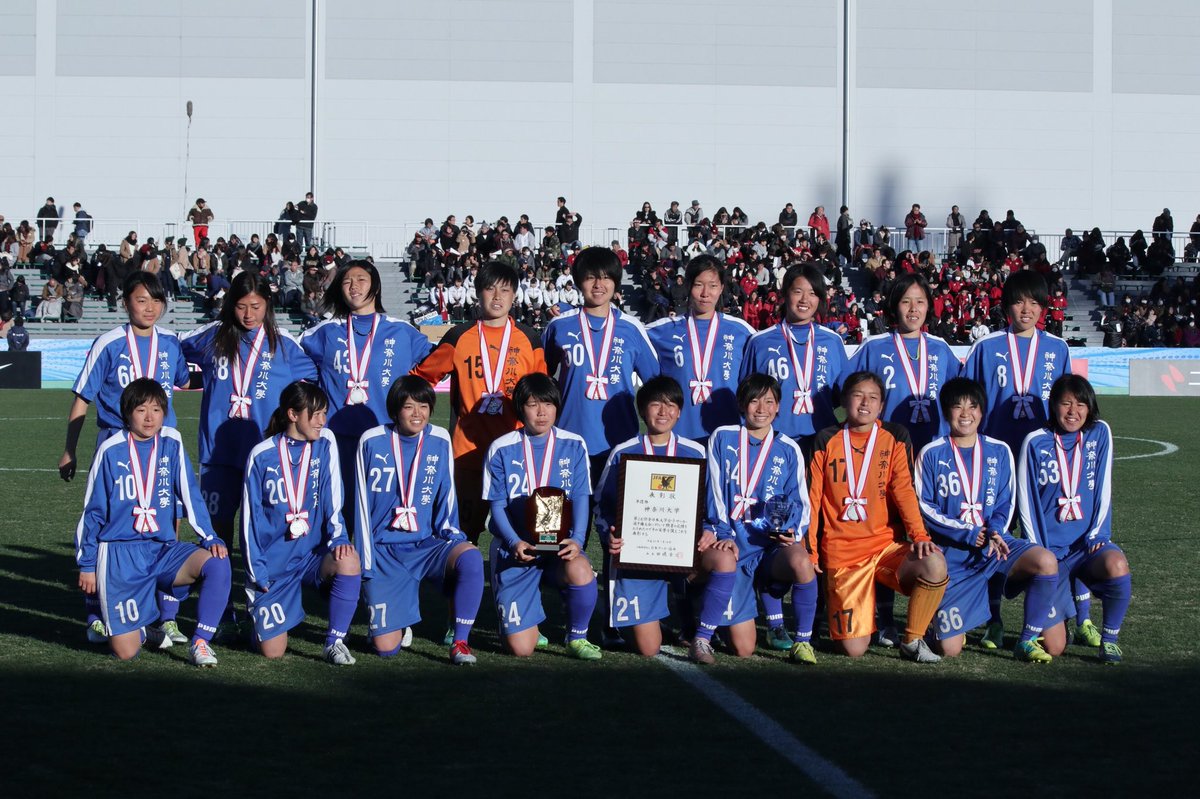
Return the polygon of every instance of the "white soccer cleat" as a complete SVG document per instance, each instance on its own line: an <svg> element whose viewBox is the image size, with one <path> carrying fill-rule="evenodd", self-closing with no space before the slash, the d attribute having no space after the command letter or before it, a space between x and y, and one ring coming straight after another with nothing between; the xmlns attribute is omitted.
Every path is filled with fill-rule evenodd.
<svg viewBox="0 0 1200 799"><path fill-rule="evenodd" d="M410 627L405 627L400 646L403 649L407 649L411 648L413 641L413 629Z"/></svg>
<svg viewBox="0 0 1200 799"><path fill-rule="evenodd" d="M333 643L326 646L324 650L324 657L327 662L333 665L342 666L354 665L357 661L352 655L342 639L337 639Z"/></svg>
<svg viewBox="0 0 1200 799"><path fill-rule="evenodd" d="M189 656L189 660L192 665L203 668L208 668L215 667L218 662L207 641L202 639L198 639L191 644Z"/></svg>
<svg viewBox="0 0 1200 799"><path fill-rule="evenodd" d="M143 629L145 637L144 645L152 649L168 649L173 645L173 641L160 626L148 626Z"/></svg>
<svg viewBox="0 0 1200 799"><path fill-rule="evenodd" d="M941 657L932 652L923 638L918 638L909 643L901 643L899 646L899 652L901 659L908 660L918 663L936 663L940 661Z"/></svg>

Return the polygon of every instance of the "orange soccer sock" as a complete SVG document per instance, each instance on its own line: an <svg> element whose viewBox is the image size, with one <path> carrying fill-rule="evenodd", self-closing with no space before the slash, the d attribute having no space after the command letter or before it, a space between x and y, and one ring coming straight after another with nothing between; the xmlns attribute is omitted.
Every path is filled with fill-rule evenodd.
<svg viewBox="0 0 1200 799"><path fill-rule="evenodd" d="M904 639L905 644L924 636L942 600L948 581L947 577L937 582L931 582L919 577L910 595Z"/></svg>

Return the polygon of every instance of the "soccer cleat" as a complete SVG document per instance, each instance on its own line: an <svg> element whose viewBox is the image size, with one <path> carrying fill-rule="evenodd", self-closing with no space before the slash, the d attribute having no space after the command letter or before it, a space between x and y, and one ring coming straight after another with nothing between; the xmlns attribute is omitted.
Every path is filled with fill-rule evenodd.
<svg viewBox="0 0 1200 799"><path fill-rule="evenodd" d="M104 623L99 619L95 619L86 629L86 637L88 642L94 644L103 644L108 641L108 637L105 632Z"/></svg>
<svg viewBox="0 0 1200 799"><path fill-rule="evenodd" d="M707 639L697 637L691 641L688 650L688 657L691 661L700 665L711 665L715 664L716 660L711 642Z"/></svg>
<svg viewBox="0 0 1200 799"><path fill-rule="evenodd" d="M902 660L909 660L918 663L935 663L940 661L941 657L932 652L923 638L918 638L911 642L899 644L899 653Z"/></svg>
<svg viewBox="0 0 1200 799"><path fill-rule="evenodd" d="M788 651L792 649L794 644L793 640L784 627L782 625L769 628L766 635L768 648L777 651Z"/></svg>
<svg viewBox="0 0 1200 799"><path fill-rule="evenodd" d="M625 648L626 642L618 629L614 628L604 628L601 633L601 644L602 648L610 650L616 650Z"/></svg>
<svg viewBox="0 0 1200 799"><path fill-rule="evenodd" d="M547 637L539 633L535 648L541 650L547 648L549 643Z"/></svg>
<svg viewBox="0 0 1200 799"><path fill-rule="evenodd" d="M145 636L144 644L152 649L165 649L169 648L173 645L173 641L167 634L163 627L158 625L154 625L143 628Z"/></svg>
<svg viewBox="0 0 1200 799"><path fill-rule="evenodd" d="M326 645L324 649L324 658L328 663L338 666L347 666L356 664L356 660L352 655L342 639L336 639L333 643Z"/></svg>
<svg viewBox="0 0 1200 799"><path fill-rule="evenodd" d="M189 640L181 631L175 620L170 620L162 623L160 626L163 632L172 643L185 643Z"/></svg>
<svg viewBox="0 0 1200 799"><path fill-rule="evenodd" d="M1077 624L1074 634L1073 641L1075 644L1093 647L1100 647L1102 643L1102 637L1100 631L1094 623L1089 619L1085 619L1081 624Z"/></svg>
<svg viewBox="0 0 1200 799"><path fill-rule="evenodd" d="M1003 647L1004 637L1004 628L1002 624L998 623L989 623L980 643L983 648L991 650L995 650Z"/></svg>
<svg viewBox="0 0 1200 799"><path fill-rule="evenodd" d="M791 647L789 653L789 659L795 662L811 665L816 665L816 660L815 651L810 642L804 641L797 641Z"/></svg>
<svg viewBox="0 0 1200 799"><path fill-rule="evenodd" d="M208 642L202 639L197 639L191 644L189 655L189 660L192 665L203 668L208 668L215 667L218 662L210 647Z"/></svg>
<svg viewBox="0 0 1200 799"><path fill-rule="evenodd" d="M1052 662L1053 658L1048 654L1037 640L1027 640L1018 642L1014 649L1014 654L1017 660L1024 662L1045 664Z"/></svg>
<svg viewBox="0 0 1200 799"><path fill-rule="evenodd" d="M1102 663L1113 665L1119 664L1122 660L1122 651L1116 642L1102 642L1100 648L1099 657Z"/></svg>
<svg viewBox="0 0 1200 799"><path fill-rule="evenodd" d="M900 635L895 625L886 625L875 632L873 644L885 648L894 648L900 642Z"/></svg>
<svg viewBox="0 0 1200 799"><path fill-rule="evenodd" d="M452 644L449 653L450 662L454 665L474 665L477 661L476 657L472 652L466 641L457 641Z"/></svg>
<svg viewBox="0 0 1200 799"><path fill-rule="evenodd" d="M400 645L402 649L411 648L413 641L413 631L411 627L405 627Z"/></svg>
<svg viewBox="0 0 1200 799"><path fill-rule="evenodd" d="M568 654L576 659L590 661L598 660L602 658L601 648L586 639L577 639L568 642L567 645Z"/></svg>
<svg viewBox="0 0 1200 799"><path fill-rule="evenodd" d="M454 627L448 627L444 635L443 644L448 647L453 646L455 642L454 635Z"/></svg>

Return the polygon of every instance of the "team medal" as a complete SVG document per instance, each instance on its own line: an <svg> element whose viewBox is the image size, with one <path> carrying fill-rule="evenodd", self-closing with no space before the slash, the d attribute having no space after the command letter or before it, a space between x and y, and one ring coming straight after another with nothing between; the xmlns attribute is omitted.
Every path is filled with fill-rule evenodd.
<svg viewBox="0 0 1200 799"><path fill-rule="evenodd" d="M240 356L240 345L232 365L233 391L230 397L231 406L228 417L235 419L249 419L249 407L252 403L249 390L255 365L258 359L265 336L265 327L260 327L251 346L247 360L243 368Z"/></svg>
<svg viewBox="0 0 1200 799"><path fill-rule="evenodd" d="M797 383L797 389L793 393L794 399L792 413L797 415L813 413L811 382L814 369L814 364L816 344L815 339L815 326L809 322L809 334L807 342L807 348L803 365L797 355L794 342L789 329L787 321L779 323L787 346Z"/></svg>
<svg viewBox="0 0 1200 799"><path fill-rule="evenodd" d="M1058 520L1064 523L1083 519L1079 489L1082 467L1083 433L1078 433L1071 463L1069 470L1065 449L1059 435L1055 432L1055 454L1061 478L1060 482L1063 496L1058 499Z"/></svg>
<svg viewBox="0 0 1200 799"><path fill-rule="evenodd" d="M373 342L379 323L380 315L374 313L371 330L364 345L360 357L355 341L352 316L347 317L347 326L348 368L350 376L347 382L348 393L346 401L346 405L357 405L364 404L368 398L367 390L369 383L367 376Z"/></svg>
<svg viewBox="0 0 1200 799"><path fill-rule="evenodd" d="M675 457L677 448L677 439L674 433L671 433L666 452L666 457ZM645 455L654 456L654 446L651 441L649 435L643 436L643 449Z"/></svg>
<svg viewBox="0 0 1200 799"><path fill-rule="evenodd" d="M155 374L157 369L158 353L158 336L156 326L151 329L149 355L147 366L143 368L136 343L136 338L132 331L132 325L126 325L126 336L133 379L147 378L156 379Z"/></svg>
<svg viewBox="0 0 1200 799"><path fill-rule="evenodd" d="M713 314L703 352L699 348L699 337L697 327L692 316L687 316L687 327L692 356L692 365L695 379L688 381L693 405L700 405L708 401L712 394L713 382L708 376L718 336L719 314Z"/></svg>
<svg viewBox="0 0 1200 799"><path fill-rule="evenodd" d="M843 428L843 444L845 455L845 473L848 490L851 495L843 499L844 507L841 520L865 522L867 518L867 502L864 492L879 428L879 424L873 424L864 453L860 471L856 474L852 444L848 425Z"/></svg>
<svg viewBox="0 0 1200 799"><path fill-rule="evenodd" d="M402 448L399 434L393 430L391 437L391 443L397 469L397 487L400 505L393 510L393 518L390 525L393 529L414 533L418 530L415 501L417 477L421 469L424 433L423 429L418 435L416 446L409 472L407 485L402 472Z"/></svg>
<svg viewBox="0 0 1200 799"><path fill-rule="evenodd" d="M508 355L510 338L513 325L511 318L506 318L505 326L499 350L498 360L493 371L491 363L489 349L484 334L484 325L482 321L477 323L483 375L486 390L479 405L479 413L492 415L501 414L504 394L500 387Z"/></svg>
<svg viewBox="0 0 1200 799"><path fill-rule="evenodd" d="M1013 419L1035 419L1032 404L1035 397L1029 393L1033 383L1033 375L1037 358L1039 338L1035 330L1030 342L1028 358L1025 364L1020 364L1017 337L1011 333L1007 333L1007 338L1013 375L1013 382L1016 404L1013 411Z"/></svg>
<svg viewBox="0 0 1200 799"><path fill-rule="evenodd" d="M523 445L526 476L529 484L529 492L531 496L535 490L548 485L553 464L556 444L556 437L553 428L548 433L542 465L539 476L528 434L523 437Z"/></svg>
<svg viewBox="0 0 1200 799"><path fill-rule="evenodd" d="M306 442L302 450L299 463L299 475L294 474L286 443L287 439L286 435L280 435L277 444L288 509L286 519L290 541L303 536L309 532L308 511L303 509L304 492L308 481L312 443Z"/></svg>
<svg viewBox="0 0 1200 799"><path fill-rule="evenodd" d="M739 453L739 473L740 493L735 493L731 519L743 519L752 506L759 502L753 495L760 480L769 456L775 433L772 429L762 441L759 453L752 469L749 464L749 432L744 426L740 430Z"/></svg>
<svg viewBox="0 0 1200 799"><path fill-rule="evenodd" d="M132 434L128 434L127 438L130 461L129 461L135 484L135 497L136 503L132 510L134 521L134 530L139 533L150 534L159 531L159 526L156 520L156 509L151 506L151 491L157 467L160 436L154 437L149 460L143 471Z"/></svg>
<svg viewBox="0 0 1200 799"><path fill-rule="evenodd" d="M926 338L922 333L918 333L918 353L917 357L919 376L915 375L909 362L910 358L902 338L898 333L893 333L893 338L912 396L908 401L912 411L910 423L926 423L931 420L929 408L931 400L926 396L928 387L928 356Z"/></svg>
<svg viewBox="0 0 1200 799"><path fill-rule="evenodd" d="M615 330L615 314L610 310L603 327L602 343L598 363L595 356L591 336L591 332L586 313L581 310L578 315L584 346L590 370L586 376L587 387L585 397L591 400L608 400L607 378L603 375L607 364Z"/></svg>
<svg viewBox="0 0 1200 799"><path fill-rule="evenodd" d="M982 467L982 441L978 439L973 449L972 460L972 473L968 474L958 447L951 442L951 449L958 474L960 478L963 495L963 500L960 504L960 518L963 522L982 527L983 523L982 513L983 505L978 500L981 483Z"/></svg>

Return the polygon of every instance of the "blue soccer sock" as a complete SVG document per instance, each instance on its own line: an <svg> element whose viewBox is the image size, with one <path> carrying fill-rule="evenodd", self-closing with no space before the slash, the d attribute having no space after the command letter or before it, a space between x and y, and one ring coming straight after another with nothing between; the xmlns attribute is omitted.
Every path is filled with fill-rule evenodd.
<svg viewBox="0 0 1200 799"><path fill-rule="evenodd" d="M760 591L759 596L767 624L770 629L780 628L784 626L784 617L782 597L782 590L778 589L779 597L771 591L777 586L773 585L764 590ZM778 585L780 589L784 586Z"/></svg>
<svg viewBox="0 0 1200 799"><path fill-rule="evenodd" d="M402 650L402 643L398 643L393 649L387 650L376 650L376 653L383 658L390 658L395 656Z"/></svg>
<svg viewBox="0 0 1200 799"><path fill-rule="evenodd" d="M330 624L325 643L328 646L341 639L345 638L348 633L359 598L361 585L361 574L346 575L342 574L335 574L332 579L329 598L329 618Z"/></svg>
<svg viewBox="0 0 1200 799"><path fill-rule="evenodd" d="M875 586L876 594L875 613L876 611L877 628L895 627L894 611L895 593L893 589L884 585L878 584Z"/></svg>
<svg viewBox="0 0 1200 799"><path fill-rule="evenodd" d="M567 637L568 642L587 638L588 628L597 600L597 584L594 577L586 585L568 585L559 590L565 606L568 626Z"/></svg>
<svg viewBox="0 0 1200 799"><path fill-rule="evenodd" d="M454 641L467 641L474 623L483 594L484 584L484 571L482 553L476 548L471 548L460 553L454 565L455 581L453 592L454 622Z"/></svg>
<svg viewBox="0 0 1200 799"><path fill-rule="evenodd" d="M1041 635L1050 621L1058 580L1057 575L1039 575L1033 576L1025 590L1024 601L1024 624L1020 638L1021 642L1030 641Z"/></svg>
<svg viewBox="0 0 1200 799"><path fill-rule="evenodd" d="M1075 609L1076 624L1078 625L1089 619L1090 615L1091 594L1086 583L1078 578L1073 578L1072 583L1072 590Z"/></svg>
<svg viewBox="0 0 1200 799"><path fill-rule="evenodd" d="M730 602L734 586L736 572L711 572L702 597L698 628L695 631L695 638L710 640L718 627L722 624L722 618Z"/></svg>
<svg viewBox="0 0 1200 799"><path fill-rule="evenodd" d="M1093 593L1101 599L1103 616L1102 625L1102 642L1107 643L1116 643L1125 616L1131 600L1131 576L1127 574L1120 577L1112 578L1092 584Z"/></svg>
<svg viewBox="0 0 1200 799"><path fill-rule="evenodd" d="M229 599L231 584L231 566L228 558L210 557L201 568L200 577L201 583L197 605L197 624L193 636L193 641L198 640L210 641L219 624Z"/></svg>
<svg viewBox="0 0 1200 799"><path fill-rule="evenodd" d="M987 588L989 611L989 625L1003 625L1001 611L1005 578L1002 574L995 578L995 576L988 581Z"/></svg>
<svg viewBox="0 0 1200 799"><path fill-rule="evenodd" d="M792 600L795 616L794 640L800 642L811 642L817 601L817 581L815 577L805 583L793 583L792 590Z"/></svg>
<svg viewBox="0 0 1200 799"><path fill-rule="evenodd" d="M85 595L86 624L90 627L94 622L98 620L102 621L102 609L98 593L90 595Z"/></svg>
<svg viewBox="0 0 1200 799"><path fill-rule="evenodd" d="M187 599L190 594L190 585L173 586L170 592L157 592L157 602L159 613L159 624L176 620L182 602Z"/></svg>

